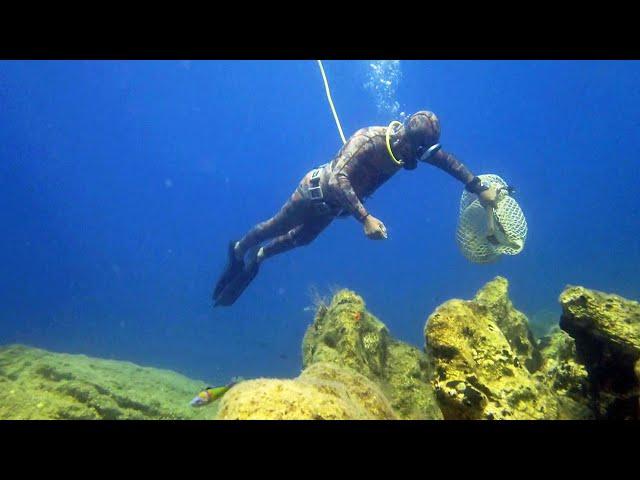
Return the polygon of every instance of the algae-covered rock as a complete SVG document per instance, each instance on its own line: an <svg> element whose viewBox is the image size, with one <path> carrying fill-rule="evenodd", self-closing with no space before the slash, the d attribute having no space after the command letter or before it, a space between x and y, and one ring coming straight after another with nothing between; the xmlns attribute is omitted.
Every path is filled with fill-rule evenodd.
<svg viewBox="0 0 640 480"><path fill-rule="evenodd" d="M433 361L435 369L433 383L441 409L446 419L551 419L574 418L576 411L570 401L568 406L562 394L553 391L549 381L535 376L534 372L541 367L544 361L533 340L524 315L514 309L507 295L508 284L504 278L498 277L481 289L472 301L454 299L444 303L429 317L425 329L426 350Z"/></svg>
<svg viewBox="0 0 640 480"><path fill-rule="evenodd" d="M560 323L561 328L569 332L575 331L599 340L608 346L612 351L635 358L640 358L640 304L635 301L629 300L614 294L609 294L576 286L568 286L561 294L559 299L563 311Z"/></svg>
<svg viewBox="0 0 640 480"><path fill-rule="evenodd" d="M197 410L189 406L189 401L205 384L170 371L143 367L127 362L100 359L79 355L53 353L20 345L12 345L0 348L0 419L179 419L212 418L215 414L215 407Z"/></svg>
<svg viewBox="0 0 640 480"><path fill-rule="evenodd" d="M217 419L224 420L302 420L306 419L331 420L352 420L393 419L397 418L387 399L377 386L367 378L348 368L328 363L317 363L306 369L297 379L259 379L242 382L228 391L222 399Z"/></svg>
<svg viewBox="0 0 640 480"><path fill-rule="evenodd" d="M634 370L638 384L639 386L640 384L640 359L637 361L636 362L634 368ZM638 399L637 406L640 411L640 396L638 396Z"/></svg>
<svg viewBox="0 0 640 480"><path fill-rule="evenodd" d="M333 298L330 306L319 308L313 323L307 330L303 342L303 366L308 367L319 362L328 362L355 370L378 384L399 416L406 419L441 419L442 415L436 401L430 381L431 366L425 354L416 348L392 338L384 324L367 311L363 299L352 291L342 289Z"/></svg>
<svg viewBox="0 0 640 480"><path fill-rule="evenodd" d="M351 402L346 402L340 397L322 392L311 385L288 379L256 379L243 382L235 386L223 397L217 416L217 420L291 420L318 419L327 420L364 419L365 415Z"/></svg>
<svg viewBox="0 0 640 480"><path fill-rule="evenodd" d="M385 325L372 315L366 311L363 299L351 291L344 289L335 294L328 308L319 308L313 323L306 331L303 341L303 366L306 367L315 362L328 362L348 367L370 378L383 375L386 358L386 346L389 340L389 333Z"/></svg>
<svg viewBox="0 0 640 480"><path fill-rule="evenodd" d="M434 358L436 370L434 378L434 385L445 419L529 419L556 418L558 414L555 400L549 401L547 392L539 386L520 362L503 334L490 314L476 303L459 300L450 300L441 306L429 317L425 333L427 350Z"/></svg>
<svg viewBox="0 0 640 480"><path fill-rule="evenodd" d="M431 384L432 366L425 353L414 347L403 342L392 340L387 344L387 360L385 374L379 381L385 387L394 408L403 419L431 419L435 420L444 418L437 402L433 388Z"/></svg>
<svg viewBox="0 0 640 480"><path fill-rule="evenodd" d="M350 369L327 363L315 363L303 371L298 378L299 382L310 384L322 391L339 396L355 404L371 418L376 419L394 419L398 418L387 398L377 385L366 377Z"/></svg>
<svg viewBox="0 0 640 480"><path fill-rule="evenodd" d="M559 299L563 311L559 326L575 339L578 357L585 363L593 389L593 394L595 409L598 418L625 419L640 419L640 388L635 369L636 362L640 359L640 303L622 297L576 286L568 286L561 294Z"/></svg>
<svg viewBox="0 0 640 480"><path fill-rule="evenodd" d="M586 368L577 358L575 342L567 333L561 330L557 326L549 334L540 340L539 347L543 362L536 375L540 381L550 386L558 395L559 401L563 403L563 409L569 413L569 418L593 418L591 407L591 389Z"/></svg>
<svg viewBox="0 0 640 480"><path fill-rule="evenodd" d="M474 301L478 304L486 307L509 343L512 350L531 373L538 369L542 360L536 348L536 342L525 315L514 308L508 294L508 281L502 277L497 277L489 282L476 294Z"/></svg>

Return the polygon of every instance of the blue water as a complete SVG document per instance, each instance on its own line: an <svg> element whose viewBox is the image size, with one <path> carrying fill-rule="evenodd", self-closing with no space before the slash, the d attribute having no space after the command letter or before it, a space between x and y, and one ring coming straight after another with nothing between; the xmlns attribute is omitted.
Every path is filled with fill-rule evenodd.
<svg viewBox="0 0 640 480"><path fill-rule="evenodd" d="M310 288L327 294L337 286L356 290L396 337L422 347L424 321L437 305L453 297L467 298L497 274L509 278L514 306L530 315L542 309L559 311L556 298L566 284L577 284L640 299L640 226L637 202L640 182L640 62L631 61L401 61L396 99L404 112L431 109L441 118L443 147L457 155L474 173L497 173L515 186L530 229L524 253L488 266L469 264L457 249L454 236L461 184L426 164L411 172L401 171L366 203L371 213L385 222L390 238L382 242L367 241L355 219L338 220L311 245L269 260L241 299L230 309L211 309L210 291L224 264L227 242L276 212L308 170L333 158L341 143L328 106L317 63L308 61L0 61L0 344L18 342L49 349L125 360L174 370L215 383L236 376L294 376L301 370L301 339L312 318ZM370 69L367 61L325 61L333 95L346 135L366 125L385 125L393 118L378 109L375 96L365 86Z"/></svg>

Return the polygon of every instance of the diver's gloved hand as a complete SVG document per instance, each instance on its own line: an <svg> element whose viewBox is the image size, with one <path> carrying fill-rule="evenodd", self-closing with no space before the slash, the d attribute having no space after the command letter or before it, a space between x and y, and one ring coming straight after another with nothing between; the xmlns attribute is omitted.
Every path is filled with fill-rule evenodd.
<svg viewBox="0 0 640 480"><path fill-rule="evenodd" d="M369 214L365 218L363 222L365 235L370 239L378 240L387 238L387 233L385 225L381 221Z"/></svg>
<svg viewBox="0 0 640 480"><path fill-rule="evenodd" d="M494 209L496 206L496 202L498 191L495 185L491 184L488 188L482 191L477 194L480 204L485 208L493 207Z"/></svg>

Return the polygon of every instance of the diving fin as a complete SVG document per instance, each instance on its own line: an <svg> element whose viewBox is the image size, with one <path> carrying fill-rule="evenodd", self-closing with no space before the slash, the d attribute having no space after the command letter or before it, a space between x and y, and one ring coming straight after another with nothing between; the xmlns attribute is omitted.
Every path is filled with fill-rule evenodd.
<svg viewBox="0 0 640 480"><path fill-rule="evenodd" d="M244 262L242 259L238 260L235 254L235 241L230 241L228 248L228 261L226 266L216 285L212 297L216 303L218 298L224 289L237 275L243 271L244 267Z"/></svg>
<svg viewBox="0 0 640 480"><path fill-rule="evenodd" d="M258 273L259 267L259 263L257 257L258 248L257 248L250 252L250 261L245 265L243 270L227 283L217 297L216 296L214 306L231 306L241 295Z"/></svg>

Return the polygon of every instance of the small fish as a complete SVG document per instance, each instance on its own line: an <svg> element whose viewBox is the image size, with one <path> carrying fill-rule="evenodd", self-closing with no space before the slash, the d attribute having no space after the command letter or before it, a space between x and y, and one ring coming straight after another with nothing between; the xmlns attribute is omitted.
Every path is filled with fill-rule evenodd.
<svg viewBox="0 0 640 480"><path fill-rule="evenodd" d="M233 378L229 384L223 386L215 387L207 386L201 391L191 400L190 405L195 407L203 406L219 399L230 389L240 381L242 381L241 377Z"/></svg>

